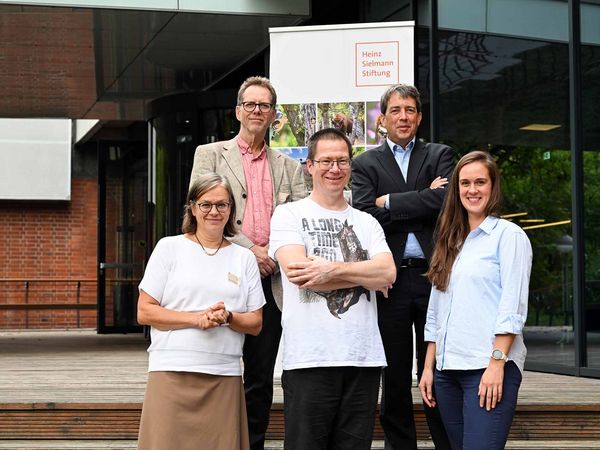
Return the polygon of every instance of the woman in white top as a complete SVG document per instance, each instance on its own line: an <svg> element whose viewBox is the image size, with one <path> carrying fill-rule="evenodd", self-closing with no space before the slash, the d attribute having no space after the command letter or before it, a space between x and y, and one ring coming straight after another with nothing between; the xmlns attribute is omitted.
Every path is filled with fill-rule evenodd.
<svg viewBox="0 0 600 450"><path fill-rule="evenodd" d="M504 449L514 414L526 353L522 333L527 314L529 282L532 260L531 245L524 231L513 223L498 217L501 195L499 169L487 152L474 151L461 158L452 176L444 205L437 223L435 249L427 275L433 286L429 302L424 338L428 345L424 371L419 386L424 402L430 406L438 406L453 449Z"/></svg>
<svg viewBox="0 0 600 450"><path fill-rule="evenodd" d="M245 333L257 335L262 327L262 307L265 302L256 260L252 252L227 240L235 233L235 206L230 185L226 178L216 174L207 174L198 179L190 188L185 209L181 235L162 238L155 246L139 288L138 323L151 325L151 344L149 348L149 373L141 420L138 449L174 450L208 448L215 450L248 449L248 431L240 360Z"/></svg>

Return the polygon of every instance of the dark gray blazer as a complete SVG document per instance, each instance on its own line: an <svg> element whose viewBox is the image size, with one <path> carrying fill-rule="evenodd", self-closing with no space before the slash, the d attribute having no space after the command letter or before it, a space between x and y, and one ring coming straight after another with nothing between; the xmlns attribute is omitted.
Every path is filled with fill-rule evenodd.
<svg viewBox="0 0 600 450"><path fill-rule="evenodd" d="M403 256L408 232L414 233L426 257L430 260L433 250L433 233L446 191L446 187L431 190L429 186L434 179L439 176L450 179L454 166L452 149L446 145L424 142L417 140L411 153L408 170L408 180L405 180L391 150L386 142L382 146L366 151L355 159L352 165L352 192L353 206L369 213L377 219L383 228L397 267ZM390 210L376 207L375 199L384 194L390 194Z"/></svg>

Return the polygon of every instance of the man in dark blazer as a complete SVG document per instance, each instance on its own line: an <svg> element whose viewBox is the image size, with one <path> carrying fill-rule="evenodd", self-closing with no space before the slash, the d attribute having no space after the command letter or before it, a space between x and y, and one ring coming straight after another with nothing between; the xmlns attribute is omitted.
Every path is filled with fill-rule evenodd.
<svg viewBox="0 0 600 450"><path fill-rule="evenodd" d="M415 138L422 118L420 96L415 86L396 85L389 88L381 97L382 124L387 131L386 142L381 146L363 153L353 161L352 190L353 206L373 215L382 225L398 271L396 281L386 299L378 295L379 326L383 341L388 366L383 370L381 421L386 440L385 448L397 450L417 449L416 433L411 392L413 371L413 325L416 337L417 377L421 377L426 351L423 334L431 285L423 275L427 270L433 247L433 231L445 196L445 185L453 170L453 150L445 145L421 142ZM436 449L451 449L438 410L424 406L429 427Z"/></svg>
<svg viewBox="0 0 600 450"><path fill-rule="evenodd" d="M190 185L201 175L212 171L227 177L231 185L236 206L236 224L240 230L230 241L248 248L255 254L261 275L266 302L263 308L263 324L261 333L257 336L246 335L243 350L244 372L244 383L251 450L263 450L266 430L268 426L273 393L273 375L281 334L281 313L276 303L281 301L281 278L275 262L268 255L268 246L271 215L277 205L301 199L307 195L302 166L295 160L267 146L265 142L266 135L275 117L276 93L270 81L263 77L249 77L239 88L235 117L240 121L240 133L231 140L198 146L195 153Z"/></svg>

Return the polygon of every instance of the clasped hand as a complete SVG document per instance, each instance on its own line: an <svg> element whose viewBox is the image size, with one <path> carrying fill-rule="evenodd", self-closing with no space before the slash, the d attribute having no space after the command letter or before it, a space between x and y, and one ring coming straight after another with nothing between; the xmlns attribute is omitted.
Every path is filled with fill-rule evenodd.
<svg viewBox="0 0 600 450"><path fill-rule="evenodd" d="M205 310L198 313L199 317L198 322L198 328L205 330L208 329L217 327L227 322L230 313L226 310L225 305L223 301L219 301Z"/></svg>

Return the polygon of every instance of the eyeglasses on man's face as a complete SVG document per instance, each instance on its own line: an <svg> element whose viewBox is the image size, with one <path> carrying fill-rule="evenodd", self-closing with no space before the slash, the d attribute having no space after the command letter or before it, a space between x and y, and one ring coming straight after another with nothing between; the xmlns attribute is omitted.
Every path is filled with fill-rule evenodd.
<svg viewBox="0 0 600 450"><path fill-rule="evenodd" d="M273 106L272 104L268 103L247 102L243 102L239 105L241 105L243 109L247 112L253 112L258 107L260 112L265 113L266 113L272 110Z"/></svg>
<svg viewBox="0 0 600 450"><path fill-rule="evenodd" d="M329 160L331 159L324 159L320 160L311 160L315 163L322 169L328 170L332 168L337 163L338 168L343 170L349 168L351 164L351 160L349 159Z"/></svg>
<svg viewBox="0 0 600 450"><path fill-rule="evenodd" d="M197 206L202 213L207 213L211 212L214 205L219 213L224 213L228 211L230 207L230 203L224 202L213 203L209 202L196 202Z"/></svg>

